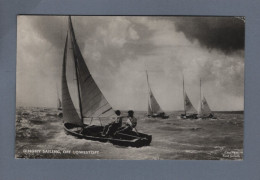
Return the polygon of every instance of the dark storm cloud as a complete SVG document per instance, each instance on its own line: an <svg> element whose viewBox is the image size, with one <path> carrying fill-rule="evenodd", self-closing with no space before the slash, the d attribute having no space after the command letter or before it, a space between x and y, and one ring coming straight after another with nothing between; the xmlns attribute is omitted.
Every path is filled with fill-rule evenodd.
<svg viewBox="0 0 260 180"><path fill-rule="evenodd" d="M205 46L210 49L218 49L228 54L234 51L244 49L244 45L245 23L240 19L233 17L183 17L181 18L179 17L174 20L176 27L177 31L183 32L188 39L192 41L198 40L202 46Z"/></svg>
<svg viewBox="0 0 260 180"><path fill-rule="evenodd" d="M162 105L166 110L179 109L183 107L182 92L182 72L185 76L185 81L189 95L194 103L198 102L199 87L199 78L203 83L203 90L212 108L217 110L226 109L243 109L244 56L243 43L244 34L240 37L234 38L240 34L235 27L241 24L234 18L227 18L177 17L171 17L103 16L72 17L76 38L83 56L97 84L113 107L117 109L135 109L142 110L147 109L147 87L145 70L148 70L153 90ZM18 19L17 90L18 104L45 106L56 106L57 88L60 83L64 44L68 27L68 16L22 16ZM73 75L71 81L75 80ZM72 92L77 91L71 88ZM36 88L31 89L32 85Z"/></svg>

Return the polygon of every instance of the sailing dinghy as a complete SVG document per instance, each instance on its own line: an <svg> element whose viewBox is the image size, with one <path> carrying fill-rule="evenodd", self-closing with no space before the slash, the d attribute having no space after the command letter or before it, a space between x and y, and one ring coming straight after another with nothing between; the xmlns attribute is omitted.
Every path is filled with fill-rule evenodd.
<svg viewBox="0 0 260 180"><path fill-rule="evenodd" d="M148 87L149 98L148 99L148 117L159 117L165 119L170 117L166 115L165 115L164 111L161 108L154 96L149 83L148 74L146 70L147 81Z"/></svg>
<svg viewBox="0 0 260 180"><path fill-rule="evenodd" d="M58 91L58 88L57 91L57 112L58 110L57 115L58 117L62 117L63 116L62 109L62 105Z"/></svg>
<svg viewBox="0 0 260 180"><path fill-rule="evenodd" d="M62 110L62 106L60 98L58 98L57 107L58 110Z"/></svg>
<svg viewBox="0 0 260 180"><path fill-rule="evenodd" d="M181 118L186 119L197 119L197 114L198 114L196 110L192 104L186 92L184 85L184 75L183 78L183 91L184 107L184 114L181 114Z"/></svg>
<svg viewBox="0 0 260 180"><path fill-rule="evenodd" d="M142 133L132 131L127 133L117 133L111 137L106 137L102 136L102 132L104 128L101 123L101 118L107 120L114 115L114 111L108 102L103 95L90 73L82 55L79 47L77 43L74 31L72 24L71 18L69 15L69 28L68 33L66 39L64 51L62 73L62 104L63 116L64 128L67 133L76 137L91 140L105 142L110 142L117 145L139 147L149 145L153 136ZM71 95L69 91L67 79L66 74L66 67L67 61L72 61L75 66L75 70L78 94L79 104L79 112L78 114L72 100ZM95 118L100 120L100 125L91 125L91 121ZM90 124L84 124L84 119L88 118L92 119L91 120Z"/></svg>
<svg viewBox="0 0 260 180"><path fill-rule="evenodd" d="M203 95L202 97L201 88L201 79L200 81L200 98L199 107L198 118L204 119L208 119L208 118L212 119L216 119L216 118L210 108L205 97Z"/></svg>

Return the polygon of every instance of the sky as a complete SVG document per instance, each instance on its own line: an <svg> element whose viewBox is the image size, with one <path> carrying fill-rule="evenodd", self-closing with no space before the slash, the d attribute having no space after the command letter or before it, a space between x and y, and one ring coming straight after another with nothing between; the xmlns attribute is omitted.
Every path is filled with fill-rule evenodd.
<svg viewBox="0 0 260 180"><path fill-rule="evenodd" d="M245 25L244 21L236 17L209 17L175 16L73 16L72 21L75 32L76 38L86 63L94 79L108 101L114 109L129 110L147 110L148 104L148 90L145 72L147 70L152 91L159 104L164 111L183 110L183 90L182 83L184 75L185 83L185 90L196 109L199 103L200 88L199 83L201 78L202 85L201 89L211 109L215 111L244 110L244 41ZM68 25L68 16L31 16L21 15L17 19L17 106L52 107L57 107L57 97L61 95L61 74L64 48ZM75 80L71 77L69 84L75 105L77 104Z"/></svg>

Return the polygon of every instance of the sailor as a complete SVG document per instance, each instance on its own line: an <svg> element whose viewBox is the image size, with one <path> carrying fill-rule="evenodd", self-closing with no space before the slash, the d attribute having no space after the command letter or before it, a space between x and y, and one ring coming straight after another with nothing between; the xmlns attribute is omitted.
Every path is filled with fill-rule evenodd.
<svg viewBox="0 0 260 180"><path fill-rule="evenodd" d="M209 116L209 118L213 118L214 117L212 113L210 113Z"/></svg>
<svg viewBox="0 0 260 180"><path fill-rule="evenodd" d="M122 132L129 132L133 130L133 128L134 130L137 124L137 120L134 116L134 111L130 110L128 112L128 118L124 126L117 131L117 133Z"/></svg>
<svg viewBox="0 0 260 180"><path fill-rule="evenodd" d="M122 125L122 118L124 117L120 116L121 114L122 113L118 110L116 110L115 113L117 115L116 120L109 124L105 126L103 131L102 135L105 136L113 135Z"/></svg>

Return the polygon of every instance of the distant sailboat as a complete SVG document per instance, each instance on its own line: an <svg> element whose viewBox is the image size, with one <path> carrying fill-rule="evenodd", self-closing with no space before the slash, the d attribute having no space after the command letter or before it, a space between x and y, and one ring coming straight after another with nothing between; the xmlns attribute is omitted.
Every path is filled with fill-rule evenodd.
<svg viewBox="0 0 260 180"><path fill-rule="evenodd" d="M107 120L115 114L111 106L105 98L97 85L94 80L88 69L77 43L72 24L71 17L69 17L69 28L65 44L63 61L62 76L62 104L64 127L65 130L68 134L82 138L100 141L104 142L108 141L115 144L126 146L133 146L137 147L147 145L151 143L152 136L141 133L137 133L132 131L128 133L118 133L112 137L104 137L101 135L104 127L102 126L100 117L102 117ZM78 114L74 105L69 91L66 73L67 72L66 68L67 61L71 61L74 62L78 94L79 104L79 114ZM99 119L101 125L84 124L84 119L90 118L92 123L92 119L95 118Z"/></svg>
<svg viewBox="0 0 260 180"><path fill-rule="evenodd" d="M209 106L205 97L203 95L202 97L201 88L201 79L200 81L200 99L199 108L198 117L201 118L210 118L215 119L216 117L215 118Z"/></svg>
<svg viewBox="0 0 260 180"><path fill-rule="evenodd" d="M147 78L148 90L149 94L148 103L148 116L151 117L156 117L167 118L170 117L165 115L165 114L161 108L159 104L155 98L152 92L149 82L147 70L146 73Z"/></svg>
<svg viewBox="0 0 260 180"><path fill-rule="evenodd" d="M190 119L195 119L197 118L197 114L198 114L196 110L192 104L186 92L184 84L184 75L183 77L183 92L184 108L184 114L181 114L181 118L185 119L189 118Z"/></svg>
<svg viewBox="0 0 260 180"><path fill-rule="evenodd" d="M58 113L57 111L57 116L62 117L63 116L62 109L62 105L58 91L58 87L57 90L57 107Z"/></svg>
<svg viewBox="0 0 260 180"><path fill-rule="evenodd" d="M57 108L58 110L62 110L62 106L60 98L58 98L57 101L58 101L57 104Z"/></svg>

